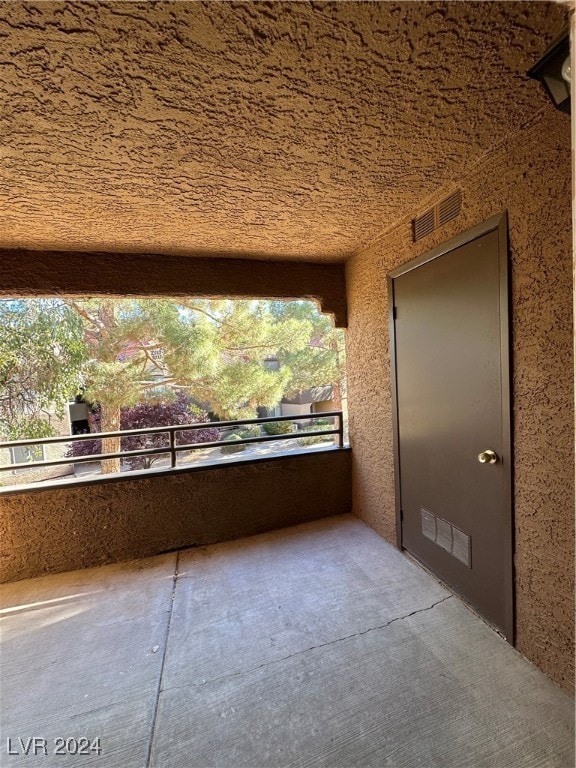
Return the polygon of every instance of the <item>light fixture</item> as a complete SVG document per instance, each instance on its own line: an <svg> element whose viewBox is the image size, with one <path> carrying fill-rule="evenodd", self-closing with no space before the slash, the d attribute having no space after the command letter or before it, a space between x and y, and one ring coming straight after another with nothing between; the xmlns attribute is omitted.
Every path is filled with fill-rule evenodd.
<svg viewBox="0 0 576 768"><path fill-rule="evenodd" d="M570 113L571 81L571 71L569 34L566 30L557 38L553 42L536 65L527 72L528 76L539 81L544 87L556 107L560 110L568 114Z"/></svg>

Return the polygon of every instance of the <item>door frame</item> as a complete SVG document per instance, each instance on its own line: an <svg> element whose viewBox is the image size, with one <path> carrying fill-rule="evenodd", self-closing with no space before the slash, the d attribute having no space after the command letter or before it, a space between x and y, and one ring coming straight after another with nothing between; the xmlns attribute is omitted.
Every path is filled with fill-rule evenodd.
<svg viewBox="0 0 576 768"><path fill-rule="evenodd" d="M390 342L390 364L392 392L393 442L397 548L403 549L402 529L401 468L400 463L397 364L395 324L395 306L394 283L395 279L474 240L494 231L498 234L500 277L500 332L502 420L502 463L505 469L503 485L504 509L507 520L505 546L506 557L505 568L505 636L509 643L514 644L515 622L515 604L513 485L512 399L511 375L512 371L512 356L510 311L512 306L510 288L507 211L505 211L490 218L388 273L389 334Z"/></svg>

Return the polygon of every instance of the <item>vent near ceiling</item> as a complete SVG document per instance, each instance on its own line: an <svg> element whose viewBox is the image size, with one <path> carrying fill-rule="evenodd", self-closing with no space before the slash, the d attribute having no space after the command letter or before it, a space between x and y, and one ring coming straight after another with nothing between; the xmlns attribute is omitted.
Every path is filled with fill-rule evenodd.
<svg viewBox="0 0 576 768"><path fill-rule="evenodd" d="M462 197L461 191L457 190L438 204L438 226L441 226L457 217L461 211Z"/></svg>
<svg viewBox="0 0 576 768"><path fill-rule="evenodd" d="M419 240L433 232L435 228L435 222L434 209L431 209L413 220L413 237L414 241Z"/></svg>
<svg viewBox="0 0 576 768"><path fill-rule="evenodd" d="M459 189L444 199L432 208L419 216L413 219L412 224L414 242L426 237L439 227L456 218L460 214L462 203L462 194Z"/></svg>

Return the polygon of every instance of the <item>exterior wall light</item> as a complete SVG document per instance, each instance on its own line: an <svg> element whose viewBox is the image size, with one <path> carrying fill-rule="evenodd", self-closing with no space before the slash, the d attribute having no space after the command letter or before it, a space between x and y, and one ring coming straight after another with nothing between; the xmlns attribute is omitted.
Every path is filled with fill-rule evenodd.
<svg viewBox="0 0 576 768"><path fill-rule="evenodd" d="M527 73L528 76L539 81L544 87L556 108L570 115L571 105L571 71L569 34L566 30L553 42L537 64L532 67Z"/></svg>

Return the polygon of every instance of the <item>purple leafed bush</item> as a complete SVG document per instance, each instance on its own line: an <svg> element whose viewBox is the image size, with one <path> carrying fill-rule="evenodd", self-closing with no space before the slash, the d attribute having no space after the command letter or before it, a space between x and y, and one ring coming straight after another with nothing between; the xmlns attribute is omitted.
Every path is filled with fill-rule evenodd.
<svg viewBox="0 0 576 768"><path fill-rule="evenodd" d="M121 409L120 430L129 430L153 427L203 423L209 423L206 413L192 403L189 397L180 392L175 401L150 404L142 404ZM152 448L169 448L169 434L160 432L140 436L136 435L121 438L121 451L128 451ZM176 445L194 444L217 441L220 433L217 428L207 426L206 428L176 432ZM95 438L94 440L79 441L72 444L66 455L68 457L75 457L101 454L102 449L101 440ZM125 461L131 469L148 469L165 454L126 457Z"/></svg>

